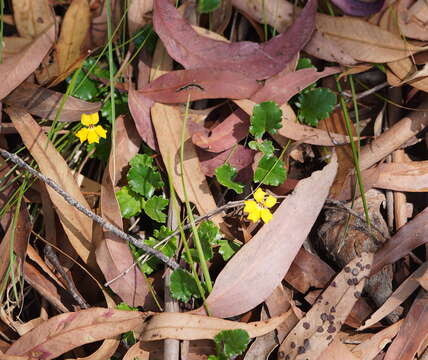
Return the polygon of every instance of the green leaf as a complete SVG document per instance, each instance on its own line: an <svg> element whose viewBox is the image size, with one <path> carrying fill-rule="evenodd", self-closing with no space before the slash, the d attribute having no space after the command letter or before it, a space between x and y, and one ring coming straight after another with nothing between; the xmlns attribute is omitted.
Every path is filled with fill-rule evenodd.
<svg viewBox="0 0 428 360"><path fill-rule="evenodd" d="M236 193L241 194L243 191L244 186L241 184L237 182L233 181L237 173L237 170L229 164L225 164L215 169L215 174L217 179L220 184L226 187L235 191Z"/></svg>
<svg viewBox="0 0 428 360"><path fill-rule="evenodd" d="M158 37L156 33L155 33L153 29L153 25L149 24L146 24L140 29L132 36L134 42L137 48L143 47L142 48L151 56L153 55Z"/></svg>
<svg viewBox="0 0 428 360"><path fill-rule="evenodd" d="M170 288L171 296L176 299L185 302L189 301L191 297L199 298L200 296L197 285L195 280L190 273L184 270L180 269L176 269L171 275L170 282L171 280Z"/></svg>
<svg viewBox="0 0 428 360"><path fill-rule="evenodd" d="M88 73L96 77L109 80L109 71L107 65L104 69L99 61L98 63L96 57L89 57L84 61L83 68L83 69Z"/></svg>
<svg viewBox="0 0 428 360"><path fill-rule="evenodd" d="M159 243L161 241L171 234L172 234L172 230L167 227L163 225L159 229L154 230L153 236L145 239L144 243L149 246L157 249L167 256L170 257L174 256L177 249L177 241L176 237L173 237L164 244L160 246L157 246ZM142 263L137 263L141 271L146 274L150 274L154 272L159 266L161 262L158 258L154 257L150 257L146 262ZM135 260L137 259L146 252L136 247L131 244L130 247Z"/></svg>
<svg viewBox="0 0 428 360"><path fill-rule="evenodd" d="M274 155L275 148L274 147L272 141L268 140L264 140L264 141L260 143L256 141L250 141L249 143L249 147L254 150L259 151L261 151L265 156L270 157Z"/></svg>
<svg viewBox="0 0 428 360"><path fill-rule="evenodd" d="M115 112L116 116L117 116L128 113L128 99L127 94L122 94L117 91L114 94L115 108ZM103 104L100 111L101 111L101 115L106 118L109 122L110 123L112 123L113 118L112 117L112 106L111 99L109 96L108 98Z"/></svg>
<svg viewBox="0 0 428 360"><path fill-rule="evenodd" d="M144 207L144 212L152 219L163 224L166 220L167 215L162 211L167 207L169 201L161 196L153 196L145 202Z"/></svg>
<svg viewBox="0 0 428 360"><path fill-rule="evenodd" d="M148 198L152 197L156 189L161 189L164 184L161 177L160 173L154 168L153 163L153 159L147 155L143 154L137 154L130 162L131 167L127 176L129 185L132 190L139 194L144 196Z"/></svg>
<svg viewBox="0 0 428 360"><path fill-rule="evenodd" d="M224 260L224 261L228 261L239 249L240 245L232 241L225 240L222 240L218 241L219 246L220 244L219 252Z"/></svg>
<svg viewBox="0 0 428 360"><path fill-rule="evenodd" d="M116 309L120 310L133 311L138 311L138 309L137 307L133 307L124 302L122 302L116 305Z"/></svg>
<svg viewBox="0 0 428 360"><path fill-rule="evenodd" d="M297 70L308 68L314 68L316 67L312 64L311 59L302 57L304 58L299 58L298 63L296 67L296 71Z"/></svg>
<svg viewBox="0 0 428 360"><path fill-rule="evenodd" d="M220 231L219 227L212 221L204 221L199 225L198 230L198 234L201 240L203 239L203 240L207 241L207 243L211 244L215 244L222 238L222 234Z"/></svg>
<svg viewBox="0 0 428 360"><path fill-rule="evenodd" d="M298 115L299 119L304 123L315 127L318 123L318 121L324 119L328 117L336 105L337 99L336 95L330 90L326 88L316 88L303 93L299 95L299 108Z"/></svg>
<svg viewBox="0 0 428 360"><path fill-rule="evenodd" d="M71 95L80 99L88 101L92 101L96 99L100 93L100 89L97 87L97 83L89 78L83 70L79 69L78 68L77 72L75 85ZM71 77L67 78L67 82L71 83Z"/></svg>
<svg viewBox="0 0 428 360"><path fill-rule="evenodd" d="M282 127L281 121L282 115L282 111L276 103L272 101L266 101L268 102L263 102L254 106L253 111L251 118L250 133L256 138L261 138L265 132L269 132L271 134L275 134L278 129Z"/></svg>
<svg viewBox="0 0 428 360"><path fill-rule="evenodd" d="M123 217L128 219L136 215L141 212L141 202L140 200L141 196L132 191L128 186L123 187L123 188L116 192L116 198L119 204L122 216Z"/></svg>
<svg viewBox="0 0 428 360"><path fill-rule="evenodd" d="M220 6L221 2L221 0L199 0L198 5L198 12L203 13L207 13L211 12L215 10Z"/></svg>
<svg viewBox="0 0 428 360"><path fill-rule="evenodd" d="M249 334L245 330L239 329L233 330L225 330L218 333L214 338L218 355L222 354L228 359L235 357L243 353L247 347L250 340Z"/></svg>
<svg viewBox="0 0 428 360"><path fill-rule="evenodd" d="M281 184L285 181L287 173L285 168L283 162L274 156L268 157L266 155L261 158L258 164L258 166L254 174L254 181L267 185L277 186Z"/></svg>

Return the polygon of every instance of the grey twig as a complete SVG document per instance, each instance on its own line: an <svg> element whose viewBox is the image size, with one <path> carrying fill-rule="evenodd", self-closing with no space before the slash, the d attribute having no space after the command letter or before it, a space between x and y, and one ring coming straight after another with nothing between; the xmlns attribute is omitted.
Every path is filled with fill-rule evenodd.
<svg viewBox="0 0 428 360"><path fill-rule="evenodd" d="M88 304L79 293L75 286L73 282L67 274L64 269L60 263L58 258L51 245L46 244L44 248L44 252L46 256L61 276L66 282L67 286L69 292L77 303L79 304L81 308L85 309L90 308Z"/></svg>
<svg viewBox="0 0 428 360"><path fill-rule="evenodd" d="M177 262L163 254L163 253L148 246L134 237L124 232L115 226L89 210L73 198L54 181L34 169L26 163L18 156L0 148L0 155L16 164L44 182L64 198L64 200L107 230L124 240L143 250L147 253L156 257L173 269L180 268Z"/></svg>

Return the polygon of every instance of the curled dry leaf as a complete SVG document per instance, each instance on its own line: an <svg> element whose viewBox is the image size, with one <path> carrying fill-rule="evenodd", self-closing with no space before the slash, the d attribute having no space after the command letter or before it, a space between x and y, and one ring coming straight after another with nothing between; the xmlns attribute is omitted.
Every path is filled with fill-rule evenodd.
<svg viewBox="0 0 428 360"><path fill-rule="evenodd" d="M412 360L418 351L423 350L423 345L427 337L427 330L426 325L428 321L428 292L421 290L411 307L409 312L404 320L396 337L388 349L384 358L384 360L393 360L397 359L404 360Z"/></svg>
<svg viewBox="0 0 428 360"><path fill-rule="evenodd" d="M88 0L73 0L67 10L61 27L61 31L59 39L56 45L55 59L58 70L58 75L51 85L54 86L63 80L73 71L78 68L86 55L83 48L88 35L89 27L90 27L91 15Z"/></svg>
<svg viewBox="0 0 428 360"><path fill-rule="evenodd" d="M173 71L159 77L155 80L139 91L144 96L154 101L164 103L183 103L196 100L218 98L228 98L239 99L251 97L261 86L256 80L249 78L243 74L227 70L221 70L209 68L199 68L197 69Z"/></svg>
<svg viewBox="0 0 428 360"><path fill-rule="evenodd" d="M54 24L55 20L54 14L48 0L13 0L12 2L14 19L17 30L20 36L26 38L35 38L41 34Z"/></svg>
<svg viewBox="0 0 428 360"><path fill-rule="evenodd" d="M140 138L138 137L132 122L123 117L119 117L116 121L116 146L112 148L108 168L105 170L102 182L101 195L101 213L104 219L122 229L123 225L120 208L115 196L116 185L120 181L124 168L128 166L129 162L138 152L141 142ZM104 240L97 246L96 253L96 259L107 281L111 280L129 268L133 263L133 258L128 244L109 231L104 230ZM110 284L111 289L120 296L122 300L132 306L146 305L146 298L148 291L144 277L138 267L134 266L130 271L117 280Z"/></svg>
<svg viewBox="0 0 428 360"><path fill-rule="evenodd" d="M150 318L144 327L141 337L141 341L152 341L171 338L172 339L188 340L209 339L213 339L220 331L227 330L242 329L247 331L250 337L257 337L265 334L275 329L291 315L291 310L281 315L268 320L250 323L246 323L238 322L200 315L185 313L163 313L157 314Z"/></svg>
<svg viewBox="0 0 428 360"><path fill-rule="evenodd" d="M253 308L265 300L281 282L309 232L319 213L324 203L337 170L337 158L333 156L332 161L321 171L314 172L309 178L300 181L293 193L284 200L274 213L271 221L263 226L250 242L246 243L226 265L217 278L212 291L206 300L206 305L212 315L220 317L229 317L241 314ZM198 312L204 312L200 308Z"/></svg>
<svg viewBox="0 0 428 360"><path fill-rule="evenodd" d="M53 45L55 38L55 29L53 25L47 31L43 33L24 49L20 52L10 56L6 57L0 65L0 72L2 75L2 80L0 86L0 100L6 96L28 77L31 74L35 71Z"/></svg>
<svg viewBox="0 0 428 360"><path fill-rule="evenodd" d="M317 0L310 0L297 19L289 29L266 42L261 44L246 41L227 44L198 35L192 28L181 16L176 8L166 0L154 0L154 16L153 20L155 29L171 57L183 65L186 69L208 67L238 72L259 80L267 78L281 71L288 62L292 60L297 52L301 50L310 38L313 31L317 4Z"/></svg>
<svg viewBox="0 0 428 360"><path fill-rule="evenodd" d="M372 254L364 253L352 261L341 271L331 283L329 287L320 295L316 302L286 338L279 348L278 358L283 360L287 355L289 360L300 359L316 359L324 351L337 335L341 327L354 305L360 297L365 282L365 278L369 275L373 256Z"/></svg>
<svg viewBox="0 0 428 360"><path fill-rule="evenodd" d="M356 355L358 359L371 360L375 358L378 354L387 344L391 342L398 332L402 324L402 319L394 324L386 328L371 336L371 338L361 343L352 349L352 353Z"/></svg>
<svg viewBox="0 0 428 360"><path fill-rule="evenodd" d="M141 330L142 323L148 314L135 311L125 311L102 308L93 308L76 312L72 312L55 316L46 321L15 341L6 352L7 355L16 355L27 356L49 360L57 357L73 349L82 345L113 337L132 330L137 331Z"/></svg>
<svg viewBox="0 0 428 360"><path fill-rule="evenodd" d="M397 13L396 14L399 27L402 34L407 37L424 41L428 40L428 30L427 23L428 7L427 3L423 1L405 0L400 0L398 3Z"/></svg>
<svg viewBox="0 0 428 360"><path fill-rule="evenodd" d="M35 83L24 82L5 98L3 102L9 105L16 106L24 109L31 114L45 119L54 120L59 109L59 106L64 94L52 90L37 86ZM60 113L58 120L65 122L73 122L80 121L81 115L83 113L93 113L98 112L101 106L101 103L97 102L90 103L70 96L68 96Z"/></svg>
<svg viewBox="0 0 428 360"><path fill-rule="evenodd" d="M340 17L334 17L322 14L318 14L316 20L316 25L317 29L323 36L339 45L345 53L360 61L379 63L394 61L402 59L425 49L422 47L411 45L400 37L377 26L360 19L346 16Z"/></svg>
<svg viewBox="0 0 428 360"><path fill-rule="evenodd" d="M376 254L373 262L372 273L373 274L382 269L387 264L391 264L407 254L412 250L417 247L428 242L428 207L427 207L410 221L402 227L400 229Z"/></svg>
<svg viewBox="0 0 428 360"><path fill-rule="evenodd" d="M363 330L375 324L381 320L393 311L409 297L419 286L419 284L416 278L421 276L428 271L428 262L425 262L398 287L385 302L385 303L370 316L358 330Z"/></svg>
<svg viewBox="0 0 428 360"><path fill-rule="evenodd" d="M41 128L35 121L30 114L22 110L15 108L8 108L7 112L20 135L25 145L38 164L41 172L46 176L53 180L73 198L89 209L90 208L86 200L82 194L67 164L63 158L48 139ZM57 193L48 186L47 190L65 231L73 247L85 263L91 266L96 267L90 254L93 250L92 237L92 220L69 204Z"/></svg>

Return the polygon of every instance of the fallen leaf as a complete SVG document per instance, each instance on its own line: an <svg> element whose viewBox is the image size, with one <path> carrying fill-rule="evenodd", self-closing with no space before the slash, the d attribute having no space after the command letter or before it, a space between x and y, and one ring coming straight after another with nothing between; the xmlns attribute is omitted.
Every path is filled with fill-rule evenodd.
<svg viewBox="0 0 428 360"><path fill-rule="evenodd" d="M209 68L199 68L194 70L176 70L163 75L151 82L145 87L138 91L144 96L154 101L164 103L183 103L196 100L218 98L229 98L238 99L251 97L261 86L257 81L239 73L227 70L220 70Z"/></svg>
<svg viewBox="0 0 428 360"><path fill-rule="evenodd" d="M123 357L123 360L149 360L150 353L140 348L140 342L138 342L131 346Z"/></svg>
<svg viewBox="0 0 428 360"><path fill-rule="evenodd" d="M63 189L69 193L72 198L78 201L88 209L90 208L86 200L82 194L67 164L63 158L48 139L41 128L35 121L32 116L23 110L11 107L6 110L25 145L38 164L41 172L46 176L53 180ZM90 256L93 252L92 235L92 220L75 208L69 204L55 191L48 186L47 190L66 233L73 247L85 263L91 266L96 266L93 260Z"/></svg>
<svg viewBox="0 0 428 360"><path fill-rule="evenodd" d="M160 313L155 315L147 321L141 336L141 341L152 341L170 338L171 339L189 340L208 339L213 339L220 331L227 330L241 329L247 331L251 338L263 335L275 329L290 316L291 312L286 312L279 316L264 321L249 323L238 322L200 315L185 313Z"/></svg>
<svg viewBox="0 0 428 360"><path fill-rule="evenodd" d="M154 0L154 16L153 20L155 30L161 39L169 54L187 69L208 67L232 71L245 74L251 78L261 80L269 77L281 71L285 66L306 43L310 38L314 28L314 21L317 4L317 0L311 0L303 10L298 18L288 30L278 35L265 43L259 44L252 42L237 42L228 44L198 35L186 21L182 18L177 9L166 0Z"/></svg>
<svg viewBox="0 0 428 360"><path fill-rule="evenodd" d="M4 98L30 75L35 71L53 45L55 36L55 29L53 26L42 34L29 45L21 52L4 58L2 63L0 65L0 73L3 74L2 81L0 85L0 100Z"/></svg>
<svg viewBox="0 0 428 360"><path fill-rule="evenodd" d="M128 104L130 111L135 123L138 133L143 140L148 146L154 150L157 150L156 137L155 132L153 126L150 114L150 110L154 102L140 93L136 90L130 89L128 93Z"/></svg>
<svg viewBox="0 0 428 360"><path fill-rule="evenodd" d="M271 221L263 226L250 242L246 243L225 266L217 278L212 291L207 298L205 303L212 315L220 317L229 317L244 313L264 301L281 282L315 221L323 205L336 172L338 166L334 156L332 160L322 171L314 172L309 178L300 181L293 193L284 200L274 213ZM205 310L199 308L199 312Z"/></svg>
<svg viewBox="0 0 428 360"><path fill-rule="evenodd" d="M359 344L352 349L352 353L356 355L359 359L370 360L374 359L382 349L386 347L387 344L391 342L398 332L403 322L400 320L394 324L382 330L377 333L372 335L371 338Z"/></svg>
<svg viewBox="0 0 428 360"><path fill-rule="evenodd" d="M24 109L31 114L43 118L43 119L54 120L59 109L59 106L64 94L52 90L37 86L38 85L28 82L24 82L19 86L2 101L8 105L20 107ZM97 102L88 102L69 96L65 102L59 117L58 120L65 122L75 122L80 121L82 113L86 113L88 114L98 112L101 107L101 103Z"/></svg>
<svg viewBox="0 0 428 360"><path fill-rule="evenodd" d="M50 5L48 0L13 0L12 2L14 19L17 30L20 36L26 38L35 38L53 25L55 21L55 18L53 10Z"/></svg>
<svg viewBox="0 0 428 360"><path fill-rule="evenodd" d="M424 41L428 40L428 30L426 22L426 18L428 9L427 4L423 1L403 0L399 0L396 15L396 20L398 23L399 29L403 36Z"/></svg>
<svg viewBox="0 0 428 360"><path fill-rule="evenodd" d="M117 184L121 179L122 172L128 165L130 160L138 153L141 142L136 133L135 128L131 121L127 120L123 117L119 117L116 121L116 135L115 133L116 146L112 148L108 166L104 173L101 191L101 211L102 217L119 228L123 229L123 222L120 208L115 196L115 192ZM129 247L127 243L109 231L104 230L104 238L101 243L97 246L96 253L97 262L108 282L126 270L133 264L134 260ZM146 305L148 291L145 279L138 267L134 266L129 272L110 284L111 289L124 301L132 306L141 306Z"/></svg>
<svg viewBox="0 0 428 360"><path fill-rule="evenodd" d="M393 311L409 297L419 286L419 284L416 278L420 276L425 273L428 269L428 262L425 262L412 274L404 281L400 285L382 305L370 316L358 330L363 330L375 324L381 320Z"/></svg>
<svg viewBox="0 0 428 360"><path fill-rule="evenodd" d="M346 15L357 16L368 16L376 13L381 10L384 4L385 0L378 0L369 2L357 0L332 0L332 3L342 10Z"/></svg>
<svg viewBox="0 0 428 360"><path fill-rule="evenodd" d="M56 45L55 60L58 66L58 75L50 85L53 86L61 82L73 71L78 68L86 55L83 48L88 35L91 18L90 10L88 0L73 0L66 12L62 23L60 36Z"/></svg>
<svg viewBox="0 0 428 360"><path fill-rule="evenodd" d="M140 330L144 320L148 314L135 311L126 311L102 308L95 308L58 315L51 318L23 336L13 343L6 353L8 355L26 355L35 358L42 358L47 360L55 358L79 346L119 335L130 330Z"/></svg>
<svg viewBox="0 0 428 360"><path fill-rule="evenodd" d="M241 145L237 145L236 148L233 148L220 153L213 153L202 150L197 150L198 155L201 165L202 170L205 175L211 177L215 175L215 169L223 164L227 161L231 166L235 168L238 172L237 178L235 178L235 181L239 181L240 175L241 170L250 167L254 160L255 151L247 148Z"/></svg>
<svg viewBox="0 0 428 360"><path fill-rule="evenodd" d="M376 63L381 63L399 60L424 49L423 47L411 45L400 37L377 26L360 19L346 16L340 17L335 17L321 14L317 14L316 21L316 29L328 39L337 43L343 51L357 60Z"/></svg>
<svg viewBox="0 0 428 360"><path fill-rule="evenodd" d="M316 360L360 360L360 358L357 358L339 338L335 338L335 339L321 354Z"/></svg>
<svg viewBox="0 0 428 360"><path fill-rule="evenodd" d="M397 359L404 360L412 360L418 351L425 349L422 347L427 337L426 325L428 320L428 293L422 290L412 305L409 312L404 320L396 337L388 349L384 358L384 360L393 360Z"/></svg>
<svg viewBox="0 0 428 360"><path fill-rule="evenodd" d="M128 20L128 30L130 35L132 36L148 22L147 18L144 16L153 9L153 0L131 0L128 6L127 16Z"/></svg>
<svg viewBox="0 0 428 360"><path fill-rule="evenodd" d="M393 263L402 257L406 255L412 250L417 247L428 242L428 207L427 207L406 224L400 228L400 229L375 255L371 275L382 269L385 265Z"/></svg>
<svg viewBox="0 0 428 360"><path fill-rule="evenodd" d="M317 359L338 334L341 327L354 305L360 297L365 283L365 279L368 275L370 271L370 266L373 258L373 254L364 253L352 261L338 274L327 289L321 294L316 302L290 333L282 343L278 351L278 355L282 353L282 359L287 355L289 360L299 359Z"/></svg>
<svg viewBox="0 0 428 360"><path fill-rule="evenodd" d="M251 97L251 100L257 103L265 101L274 101L280 105L286 103L295 95L313 83L322 78L340 72L340 69L336 67L328 67L319 72L314 68L307 68L287 73L281 76L277 76L267 80L264 86Z"/></svg>

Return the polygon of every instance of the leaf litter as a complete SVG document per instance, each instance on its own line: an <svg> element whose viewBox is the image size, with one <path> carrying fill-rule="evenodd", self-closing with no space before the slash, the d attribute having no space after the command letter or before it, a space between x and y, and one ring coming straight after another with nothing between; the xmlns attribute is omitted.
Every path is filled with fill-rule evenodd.
<svg viewBox="0 0 428 360"><path fill-rule="evenodd" d="M106 359L115 356L126 359L330 359L424 359L427 355L427 161L427 87L425 46L428 5L422 0L385 1L333 0L334 8L309 0L298 5L283 0L179 1L174 5L169 0L131 1L127 10L119 2L78 0L62 2L16 0L3 5L0 97L3 103L0 121L0 275L0 359ZM127 243L58 195L58 187L87 209L173 260L173 270ZM77 138L83 113L98 121L85 126L91 131L99 125L108 135L88 145ZM16 164L14 154L48 178L45 185ZM258 222L245 210L252 197L258 212L273 215ZM175 296L174 312L164 303ZM127 16L130 28L120 25ZM136 166L135 156L146 158Z"/></svg>

